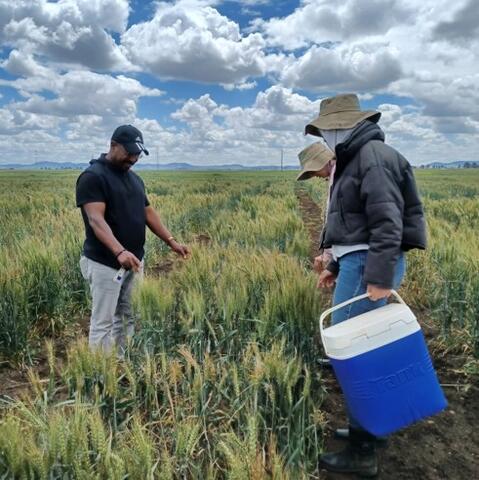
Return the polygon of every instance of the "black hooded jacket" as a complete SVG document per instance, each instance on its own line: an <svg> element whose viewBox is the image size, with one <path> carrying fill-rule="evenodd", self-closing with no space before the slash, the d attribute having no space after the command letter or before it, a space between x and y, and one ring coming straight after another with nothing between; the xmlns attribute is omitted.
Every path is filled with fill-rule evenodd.
<svg viewBox="0 0 479 480"><path fill-rule="evenodd" d="M103 153L99 159L92 160L89 167L78 177L76 187L76 203L81 209L86 235L83 252L86 257L107 266L117 269L121 267L116 257L96 236L90 224L83 206L91 202L101 202L105 204L105 221L110 227L115 237L125 249L133 253L139 259L143 259L144 251L146 220L145 209L149 204L142 179L131 170L124 171L114 167L107 159Z"/></svg>
<svg viewBox="0 0 479 480"><path fill-rule="evenodd" d="M384 134L378 125L370 121L365 121L356 127L346 141L336 146L336 168L333 183L326 227L322 247L327 248L333 245L352 245L366 243L369 247L364 275L364 282L387 288L392 288L395 267L401 250L422 249L426 248L426 229L423 208L417 190L412 168L406 159L394 149L384 143ZM327 268L334 273L338 273L338 262L332 261Z"/></svg>

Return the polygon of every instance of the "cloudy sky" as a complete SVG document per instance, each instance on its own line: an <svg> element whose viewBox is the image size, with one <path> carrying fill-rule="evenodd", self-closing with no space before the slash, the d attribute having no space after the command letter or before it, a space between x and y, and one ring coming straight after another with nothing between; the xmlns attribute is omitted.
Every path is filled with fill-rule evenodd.
<svg viewBox="0 0 479 480"><path fill-rule="evenodd" d="M142 130L151 154L144 162L161 163L180 161L195 164L279 164L281 148L286 164L295 164L297 151L317 139L303 135L304 125L318 114L320 99L339 93L358 92L363 108L380 110L387 141L417 165L432 161L479 160L479 2L475 0L307 0L183 0L158 2L135 0L0 0L0 163L30 163L43 160L84 162L105 152L113 129L119 124L132 123Z"/></svg>

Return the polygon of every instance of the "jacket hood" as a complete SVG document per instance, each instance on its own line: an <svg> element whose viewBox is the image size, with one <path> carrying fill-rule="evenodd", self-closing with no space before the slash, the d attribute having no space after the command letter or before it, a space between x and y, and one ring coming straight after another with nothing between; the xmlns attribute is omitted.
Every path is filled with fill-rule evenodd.
<svg viewBox="0 0 479 480"><path fill-rule="evenodd" d="M128 170L122 170L122 169L118 167L110 161L106 159L106 154L102 153L99 158L90 160L89 164L92 165L103 165L110 169L112 171L117 173L118 174L126 175L130 171Z"/></svg>
<svg viewBox="0 0 479 480"><path fill-rule="evenodd" d="M108 163L105 157L106 157L106 154L102 153L99 158L94 159L90 160L89 164L92 165L96 163Z"/></svg>
<svg viewBox="0 0 479 480"><path fill-rule="evenodd" d="M336 156L337 160L336 165L336 175L339 175L348 163L366 143L372 140L378 140L384 142L385 138L385 134L382 130L376 123L366 120L353 129L349 137L342 143L336 145Z"/></svg>

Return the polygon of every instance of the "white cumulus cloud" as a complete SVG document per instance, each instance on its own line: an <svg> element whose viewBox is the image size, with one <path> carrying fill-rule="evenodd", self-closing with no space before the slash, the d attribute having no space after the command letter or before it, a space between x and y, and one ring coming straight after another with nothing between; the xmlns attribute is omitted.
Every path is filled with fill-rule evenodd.
<svg viewBox="0 0 479 480"><path fill-rule="evenodd" d="M341 46L335 49L313 46L303 55L283 69L280 76L281 81L288 86L314 91L358 91L362 92L373 91L386 88L391 83L401 78L402 70L401 64L394 50L389 45L382 43L366 43L349 46Z"/></svg>
<svg viewBox="0 0 479 480"><path fill-rule="evenodd" d="M125 30L129 13L128 0L60 0L56 2L49 2L45 0L18 0L14 2L7 0L0 0L0 41L23 52L46 56L50 62L81 65L94 69L127 69L131 68L109 31L121 33Z"/></svg>
<svg viewBox="0 0 479 480"><path fill-rule="evenodd" d="M216 9L198 2L180 1L174 4L162 2L158 4L154 17L149 21L132 26L121 37L122 50L133 63L163 79L180 79L208 83L217 83L228 86L237 85L248 85L247 80L252 77L262 76L267 73L270 61L264 51L265 43L262 35L256 32L243 37L237 23L220 14Z"/></svg>
<svg viewBox="0 0 479 480"><path fill-rule="evenodd" d="M394 27L406 22L411 18L413 11L406 5L394 0L350 0L339 2L332 2L328 0L304 0L294 12L284 17L274 17L268 20L254 19L251 30L260 30L265 36L269 44L291 50L310 45L340 41L350 38L384 34Z"/></svg>

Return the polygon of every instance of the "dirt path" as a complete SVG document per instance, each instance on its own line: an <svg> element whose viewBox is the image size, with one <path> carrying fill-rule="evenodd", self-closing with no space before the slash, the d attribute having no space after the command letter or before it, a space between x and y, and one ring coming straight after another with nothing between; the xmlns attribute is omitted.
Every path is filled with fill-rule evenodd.
<svg viewBox="0 0 479 480"><path fill-rule="evenodd" d="M316 204L304 190L297 188L296 193L299 203L299 207L302 219L309 233L311 242L311 246L309 254L309 258L312 263L317 255L319 255L319 241L323 223L324 214L322 208Z"/></svg>
<svg viewBox="0 0 479 480"><path fill-rule="evenodd" d="M443 355L435 343L438 332L437 327L422 324L434 360L434 364L449 404L448 408L442 413L403 430L391 436L388 448L378 450L380 472L377 478L383 480L467 480L479 478L479 386L476 380L469 380L462 372L462 368L467 358L461 355ZM339 450L345 445L344 441L333 438L332 434L335 428L346 426L343 398L331 369L323 367L324 380L329 393L324 405L329 422L328 437L325 448L330 451ZM319 253L318 241L323 219L321 208L313 202L306 192L298 190L297 195L303 220L309 231L311 240L310 259ZM322 469L319 479L351 479L355 476L328 473Z"/></svg>

